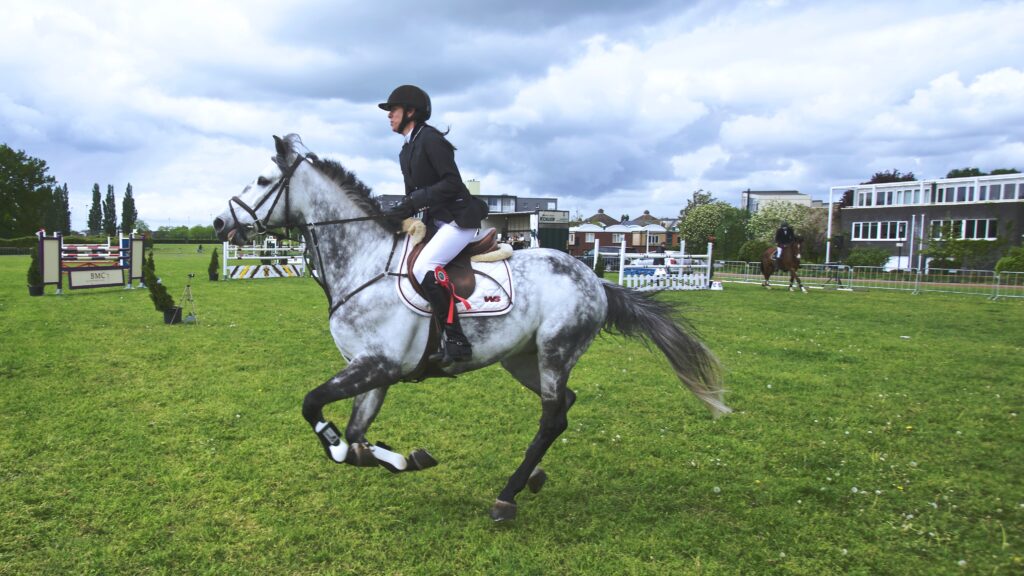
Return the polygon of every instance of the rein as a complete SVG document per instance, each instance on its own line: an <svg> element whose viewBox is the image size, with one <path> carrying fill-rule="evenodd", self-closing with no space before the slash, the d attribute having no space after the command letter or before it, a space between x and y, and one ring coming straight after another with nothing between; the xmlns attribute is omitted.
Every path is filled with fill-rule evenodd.
<svg viewBox="0 0 1024 576"><path fill-rule="evenodd" d="M316 269L322 277L325 270L316 232L316 227L345 224L391 218L387 215L370 215L350 218L301 223L290 223L290 180L302 162L307 161L315 167L310 157L317 158L310 153L309 155L297 155L295 160L283 173L282 178L257 201L254 206L250 206L237 196L233 196L229 201L229 209L235 222L239 221L235 211L235 205L248 214L254 221L245 227L259 234L266 234L269 230L266 224L283 196L284 200L285 220L283 227L285 231L283 235L285 239L295 240L286 232L292 228L297 228L302 233L308 233L310 241L306 244L312 246L315 257ZM368 280L335 302L331 293L327 286L326 279L314 278L324 291L328 299L329 317L339 308L357 294L374 283L388 276L397 274L389 271L398 245L398 234L395 233L391 250L383 271ZM258 217L257 211L274 196L269 209L263 218Z"/></svg>

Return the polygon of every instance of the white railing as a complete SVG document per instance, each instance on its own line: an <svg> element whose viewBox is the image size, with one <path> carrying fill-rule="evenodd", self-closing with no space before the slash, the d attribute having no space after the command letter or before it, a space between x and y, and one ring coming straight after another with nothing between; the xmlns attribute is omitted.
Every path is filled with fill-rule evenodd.
<svg viewBox="0 0 1024 576"><path fill-rule="evenodd" d="M882 267L850 266L839 264L803 264L797 272L805 286L820 288L858 289L905 291L915 293L947 293L977 295L992 298L1024 298L1024 272L1004 272L1000 273L984 270L930 268L924 271L917 269L886 270ZM723 282L760 284L764 279L758 262L728 261L714 262L714 280ZM785 281L788 275L784 273L778 273L771 278L774 283Z"/></svg>
<svg viewBox="0 0 1024 576"><path fill-rule="evenodd" d="M619 285L642 291L653 290L701 290L711 288L712 244L707 244L707 254L685 254L685 250L650 253L626 253L623 241L619 254Z"/></svg>

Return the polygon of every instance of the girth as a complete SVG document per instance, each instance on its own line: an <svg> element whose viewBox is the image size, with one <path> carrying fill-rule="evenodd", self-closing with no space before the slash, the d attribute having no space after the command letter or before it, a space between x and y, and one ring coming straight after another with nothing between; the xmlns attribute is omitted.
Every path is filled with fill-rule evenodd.
<svg viewBox="0 0 1024 576"><path fill-rule="evenodd" d="M495 228L489 228L481 231L480 239L470 243L451 261L444 268L455 287L456 294L463 298L469 298L475 289L476 278L471 265L471 258L476 255L488 253L498 249ZM422 289L419 282L413 274L414 265L426 243L422 242L412 247L407 258L406 268L408 277L414 289L418 294L423 295Z"/></svg>

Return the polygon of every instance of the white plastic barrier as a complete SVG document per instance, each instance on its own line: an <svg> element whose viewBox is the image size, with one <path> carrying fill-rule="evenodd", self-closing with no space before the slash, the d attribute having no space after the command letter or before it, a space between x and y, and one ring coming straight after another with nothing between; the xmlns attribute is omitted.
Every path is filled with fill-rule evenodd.
<svg viewBox="0 0 1024 576"><path fill-rule="evenodd" d="M712 244L708 242L706 255L688 254L683 251L675 252L641 253L626 253L624 241L620 247L619 260L619 285L642 291L653 290L696 290L711 289Z"/></svg>
<svg viewBox="0 0 1024 576"><path fill-rule="evenodd" d="M255 246L237 247L224 242L222 253L222 276L225 280L230 279L247 279L297 277L302 277L305 273L305 262L303 256L304 246L293 247L287 246Z"/></svg>

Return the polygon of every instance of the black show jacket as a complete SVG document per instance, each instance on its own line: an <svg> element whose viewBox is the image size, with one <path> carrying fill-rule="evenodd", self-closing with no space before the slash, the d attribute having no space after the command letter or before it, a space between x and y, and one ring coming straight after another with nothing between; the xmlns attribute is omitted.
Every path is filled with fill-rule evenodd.
<svg viewBox="0 0 1024 576"><path fill-rule="evenodd" d="M472 196L464 183L454 159L454 147L439 130L427 124L422 124L413 129L411 141L403 146L399 156L407 196L416 190L422 189L428 195L424 221L431 226L435 219L444 222L454 222L461 228L479 228L489 211L486 203L480 199Z"/></svg>

